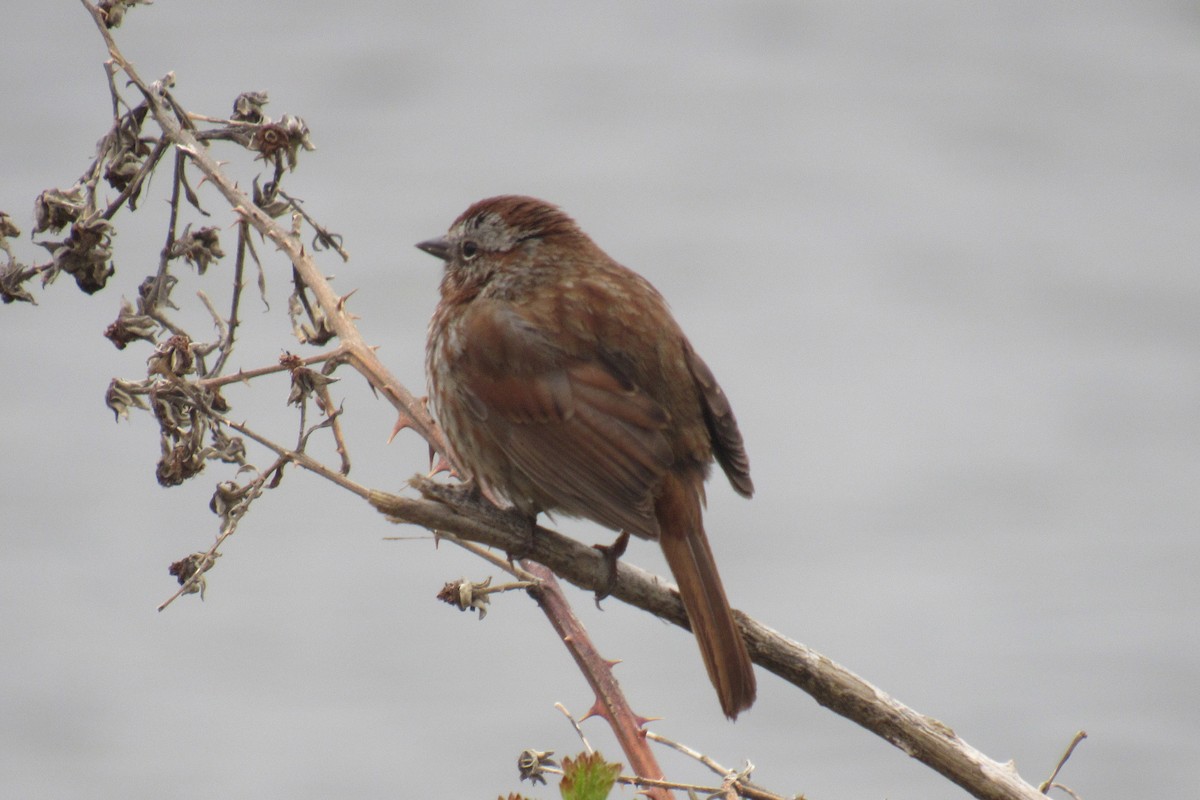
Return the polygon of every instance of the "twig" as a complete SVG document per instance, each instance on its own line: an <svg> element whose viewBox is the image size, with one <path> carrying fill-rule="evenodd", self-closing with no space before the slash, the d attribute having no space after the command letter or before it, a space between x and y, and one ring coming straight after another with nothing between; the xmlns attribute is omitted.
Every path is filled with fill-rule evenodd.
<svg viewBox="0 0 1200 800"><path fill-rule="evenodd" d="M788 800L783 796L770 792L759 786L750 782L736 772L721 765L713 759L687 746L652 731L646 731L647 739L667 746L697 761L724 779L735 778L735 788L739 795L754 800ZM745 771L748 777L750 768Z"/></svg>
<svg viewBox="0 0 1200 800"><path fill-rule="evenodd" d="M108 205L100 215L103 219L112 219L126 201L142 188L144 182L157 166L168 146L167 140L161 140L156 143L155 148L150 155L144 161L138 172L135 176Z"/></svg>
<svg viewBox="0 0 1200 800"><path fill-rule="evenodd" d="M204 580L203 576L219 556L219 549L223 544L236 530L242 514L230 515L228 521L210 548L200 556L200 562L204 565L202 569L197 569L186 581L182 582L180 588L158 606L157 610L161 612L181 596L192 592L197 583ZM253 500L260 496L267 478L283 465L284 459L280 458L250 484L243 504L247 509Z"/></svg>
<svg viewBox="0 0 1200 800"><path fill-rule="evenodd" d="M1045 796L1019 777L1014 765L997 763L958 737L948 725L913 710L825 656L738 612L734 611L754 662L807 692L822 705L872 731L983 800L1038 800ZM601 555L586 545L539 526L530 538L528 523L519 513L497 509L475 494L416 477L409 482L434 502L370 491L369 501L393 520L456 533L461 537L512 552L524 547L526 559L546 565L554 574L590 592L603 585L608 573ZM665 581L622 560L617 567L618 577L612 596L686 629L686 615L675 589Z"/></svg>
<svg viewBox="0 0 1200 800"><path fill-rule="evenodd" d="M327 414L335 446L335 450L339 455L341 462L340 472L344 475L348 475L351 468L351 460L340 420L341 412L333 411L334 405L327 384L318 384L313 388L317 394L320 407Z"/></svg>
<svg viewBox="0 0 1200 800"><path fill-rule="evenodd" d="M209 378L204 378L197 381L197 385L207 389L213 390L232 383L247 382L255 378L280 372L290 371L294 367L288 364L279 363L272 365ZM346 354L344 347L340 346L325 353L298 360L302 366L309 366L343 358Z"/></svg>
<svg viewBox="0 0 1200 800"><path fill-rule="evenodd" d="M169 203L169 216L166 239L160 255L159 268L151 290L146 296L148 313L156 315L166 298L166 289L171 249L175 241L179 206L180 187L182 183L181 175L184 168L184 158L182 153L176 153L171 196Z"/></svg>
<svg viewBox="0 0 1200 800"><path fill-rule="evenodd" d="M224 319L222 318L205 292L201 291L197 291L197 295L209 313L217 330L218 335L216 341L209 345L203 346L202 352L206 355L215 349L219 349L223 351L228 340L228 328Z"/></svg>
<svg viewBox="0 0 1200 800"><path fill-rule="evenodd" d="M1085 730L1079 730L1073 737L1071 741L1055 767L1050 777L1039 785L1039 790L1044 794L1048 794L1050 788L1058 788L1065 791L1073 797L1077 796L1074 791L1065 786L1055 783L1057 776L1066 763L1071 757L1076 747L1088 736Z"/></svg>
<svg viewBox="0 0 1200 800"><path fill-rule="evenodd" d="M533 574L520 567L518 563L501 557L491 550L472 541L464 539L453 533L444 531L434 531L436 537L440 540L445 540L486 561L501 570L508 573L520 581L535 584L537 579Z"/></svg>
<svg viewBox="0 0 1200 800"><path fill-rule="evenodd" d="M580 723L566 708L562 703L555 703L554 707L568 719L588 754L595 753L594 749L583 732Z"/></svg>
<svg viewBox="0 0 1200 800"><path fill-rule="evenodd" d="M277 193L290 203L292 208L317 232L314 241L314 249L320 249L318 245L334 250L345 261L349 261L349 255L342 246L342 239L341 235L331 232L311 218L303 208L301 201L292 197L281 189Z"/></svg>
<svg viewBox="0 0 1200 800"><path fill-rule="evenodd" d="M444 456L449 452L441 432L421 403L385 368L365 342L342 305L341 299L334 293L301 243L253 203L249 197L223 175L218 165L192 132L180 124L175 107L167 98L162 98L149 87L120 51L105 24L104 16L90 0L80 0L92 16L112 58L144 96L156 121L170 141L195 164L240 216L285 253L319 303L331 327L346 348L347 358L388 401L407 417L412 427Z"/></svg>
<svg viewBox="0 0 1200 800"><path fill-rule="evenodd" d="M245 425L214 413L213 417L223 424L273 451L284 460L316 474L365 499L371 496L372 490L350 480L335 470L330 469L315 459L302 452L288 449L257 433Z"/></svg>
<svg viewBox="0 0 1200 800"><path fill-rule="evenodd" d="M601 657L584 628L567 603L553 572L541 564L526 559L522 565L539 580L540 585L531 591L551 624L576 662L596 695L595 703L587 716L599 716L606 720L612 729L635 774L649 780L658 781L664 779L664 774L640 729L646 719L632 712L612 672L612 662ZM672 794L663 787L651 787L647 795L658 800L671 800Z"/></svg>
<svg viewBox="0 0 1200 800"><path fill-rule="evenodd" d="M239 319L240 300L243 287L245 260L247 248L247 227L245 223L239 223L237 227L238 233L238 241L233 275L229 317L224 324L219 354L216 362L210 370L209 375L220 375L233 351Z"/></svg>

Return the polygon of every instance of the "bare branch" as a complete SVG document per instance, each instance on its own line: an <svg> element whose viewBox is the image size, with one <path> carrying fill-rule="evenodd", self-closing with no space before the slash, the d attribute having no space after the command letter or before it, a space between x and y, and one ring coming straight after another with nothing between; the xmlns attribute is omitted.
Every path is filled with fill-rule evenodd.
<svg viewBox="0 0 1200 800"><path fill-rule="evenodd" d="M347 358L372 386L408 418L412 427L440 453L449 458L449 450L441 433L422 403L405 388L383 365L355 327L340 298L335 294L298 238L281 227L224 175L216 162L192 132L181 124L176 109L161 87L153 88L144 82L133 66L124 58L107 28L103 13L88 0L80 0L97 21L97 26L106 43L110 56L143 95L156 121L179 151L189 157L231 205L236 213L286 254L306 286L315 296L330 326L346 348Z"/></svg>
<svg viewBox="0 0 1200 800"><path fill-rule="evenodd" d="M755 663L810 694L820 704L866 728L932 768L982 800L1035 800L1042 796L1038 789L1021 779L1014 765L997 763L958 737L948 725L915 711L827 657L787 637L739 611L734 611ZM409 482L427 498L421 501L375 491L369 492L370 503L393 520L451 532L463 538L512 552L522 552L524 562L535 561L545 565L555 574L581 588L594 591L604 586L609 572L602 555L593 548L539 526L530 537L528 521L518 512L500 510L466 488L442 485L423 477ZM618 579L610 595L688 630L686 615L676 590L663 579L623 561L618 564Z"/></svg>

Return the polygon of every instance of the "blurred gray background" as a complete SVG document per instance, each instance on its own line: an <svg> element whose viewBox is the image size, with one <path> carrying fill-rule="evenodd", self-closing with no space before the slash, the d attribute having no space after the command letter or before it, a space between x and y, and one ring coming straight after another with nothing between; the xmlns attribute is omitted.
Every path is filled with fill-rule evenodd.
<svg viewBox="0 0 1200 800"><path fill-rule="evenodd" d="M147 80L175 70L178 99L192 111L224 116L239 91L269 90L268 113L303 115L317 144L287 185L323 223L344 235L352 262L321 261L400 380L422 392L424 327L435 302L439 265L411 244L441 232L474 199L505 192L533 193L562 205L614 257L651 278L733 398L748 444L759 494L748 503L714 480L708 526L734 604L855 671L1038 783L1080 727L1091 734L1060 778L1088 799L1195 796L1200 780L1200 586L1200 278L1200 13L1194 3L1003 4L786 2L455 5L437 2L254 3L214 0L136 8L116 36ZM531 602L504 596L482 624L433 600L443 581L490 574L484 564L395 527L325 481L297 472L257 504L225 549L207 595L154 612L175 586L167 564L210 543L218 524L206 508L219 468L170 491L156 486L157 428L145 413L116 425L102 398L111 376L142 377L146 346L118 352L100 335L162 248L167 174L148 187L139 215L118 217L117 275L104 293L84 298L66 275L30 306L0 308L0 504L0 794L14 798L256 798L558 796L517 785L515 755L526 746L574 754L581 746L552 703L584 713L589 691ZM733 726L722 719L689 635L611 601L598 614L587 594L570 593L640 713L664 718L653 726L733 767L752 759L758 781L778 791L824 798L958 798L960 789L764 672L757 706ZM10 3L0 53L0 205L29 233L35 194L76 180L110 121L101 39L78 3ZM426 450L412 433L385 447L394 417L348 370L333 391L344 403L356 480L390 490L426 465ZM290 274L278 256L266 261L271 315L251 292L238 367L258 367L297 347L280 318ZM297 425L283 378L228 390L234 414L289 442ZM205 287L223 308L228 265L183 280L179 300ZM205 202L232 251L231 212L209 192ZM629 560L662 571L656 547L635 542ZM584 726L607 757L621 758L600 722ZM664 753L671 774L703 779L705 772ZM562 524L588 542L611 538L593 525ZM19 256L42 257L26 235ZM233 167L246 186L255 170Z"/></svg>

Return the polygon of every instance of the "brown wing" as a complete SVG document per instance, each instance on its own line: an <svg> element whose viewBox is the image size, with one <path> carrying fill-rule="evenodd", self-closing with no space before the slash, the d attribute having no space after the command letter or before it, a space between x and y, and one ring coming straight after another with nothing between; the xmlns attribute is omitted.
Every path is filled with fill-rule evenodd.
<svg viewBox="0 0 1200 800"><path fill-rule="evenodd" d="M690 371L699 390L706 424L712 440L714 454L736 492L746 497L752 496L754 489L749 472L749 463L740 431L729 401L705 362L694 351L685 341L685 357Z"/></svg>
<svg viewBox="0 0 1200 800"><path fill-rule="evenodd" d="M674 458L664 431L670 421L664 409L582 341L563 341L561 331L553 344L538 328L511 306L496 302L475 301L462 329L459 375L464 396L485 434L503 450L513 469L498 489L511 495L532 497L542 509L590 518L606 526L654 539L658 536L652 494Z"/></svg>

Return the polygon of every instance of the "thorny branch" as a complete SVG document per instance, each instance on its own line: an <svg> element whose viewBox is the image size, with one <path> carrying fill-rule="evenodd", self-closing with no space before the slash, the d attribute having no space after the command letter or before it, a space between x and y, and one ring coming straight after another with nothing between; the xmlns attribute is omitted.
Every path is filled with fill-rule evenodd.
<svg viewBox="0 0 1200 800"><path fill-rule="evenodd" d="M721 778L720 786L649 778L640 773L629 775L617 775L616 782L649 790L647 794L654 797L654 792L675 789L689 792L689 797L702 796L712 798L742 797L748 800L788 800L790 799L764 789L748 781L755 767L748 763L742 770L734 771L722 767L710 758L686 746L648 730L645 738L685 754L707 767ZM540 751L530 748L522 752L518 758L518 768L522 779L535 784L545 783L544 774L564 775L564 770L553 757L554 751ZM560 704L555 705L566 716L584 745L586 753L591 754L595 752L583 733L579 722ZM798 796L789 800L803 800L803 796Z"/></svg>
<svg viewBox="0 0 1200 800"><path fill-rule="evenodd" d="M413 427L448 462L448 450L424 407L389 374L362 339L345 308L348 297L335 296L300 240L305 225L314 230L311 251L332 250L347 259L341 236L319 222L283 185L303 150L312 149L304 120L285 114L278 122L265 115L266 93L250 91L239 96L228 120L188 114L173 97L174 74L147 84L123 56L109 33L127 10L121 2L95 4L81 0L97 22L112 57L106 68L113 112L112 129L99 141L95 160L70 188L47 190L38 198L36 233L70 231L65 240L41 243L54 258L30 267L16 261L7 240L21 235L8 216L0 217L0 242L8 258L0 282L5 302L35 300L24 284L39 275L44 289L65 271L89 294L102 290L116 271L112 258L112 222L122 210L135 211L147 181L172 150L169 217L156 269L141 282L134 301L124 302L105 334L119 350L144 343L152 349L144 377L112 380L105 399L118 419L138 410L151 412L159 427L161 452L155 475L164 486L175 486L200 474L211 461L225 462L236 469L233 478L218 483L209 505L221 522L213 544L170 565L180 588L159 606L160 611L184 594L204 594L212 568L253 503L282 481L288 463L302 467L366 498L370 492L346 478L352 463L330 388L336 368L349 364L398 409L402 427ZM237 340L247 255L258 269L260 294L266 304L266 274L256 251L252 231L272 241L292 262L292 290L287 306L294 334L303 346L339 342L330 352L307 358L285 353L278 365L224 374ZM185 221L189 213L210 218L196 187L207 184L222 194L238 216L236 254L227 316L204 291L198 295L216 330L216 339L205 343L178 320L175 294L182 266L203 277L226 258L218 227ZM221 389L231 382L244 382L285 370L291 374L292 390L287 402L298 407L298 434L294 447L284 448L227 415L231 408ZM224 174L208 149L221 143L254 152L270 171L265 180L253 179L251 196L243 194ZM608 717L628 743L631 761L645 761L648 748L636 729L642 720L628 713ZM339 469L331 469L305 453L311 436L328 428L341 459ZM516 585L567 608L549 572ZM263 470L248 462L246 440L272 451L274 460ZM122 74L140 96L140 102L128 102L117 85ZM488 593L480 589L465 600L482 610ZM102 181L118 195L101 209ZM314 407L322 419L311 426L307 416ZM274 220L290 215L291 229L284 229ZM447 536L466 548L480 550L473 543ZM611 665L596 656L593 664Z"/></svg>
<svg viewBox="0 0 1200 800"><path fill-rule="evenodd" d="M148 0L80 0L96 21L112 59L106 64L113 124L98 143L94 161L70 187L46 189L36 199L34 235L58 235L36 241L50 257L28 265L17 258L9 241L23 235L8 215L0 211L0 298L6 303L36 301L27 284L37 277L44 289L65 272L89 295L103 290L115 273L112 248L113 222L122 210L135 211L150 178L173 150L169 222L156 270L140 283L134 302L123 302L105 334L119 350L143 342L152 349L144 377L112 380L105 399L118 418L137 410L150 412L159 424L161 455L155 472L161 484L175 485L200 473L212 461L235 468L234 478L219 482L209 505L221 522L213 545L170 566L181 587L160 608L184 594L204 593L207 575L253 502L282 481L287 463L315 473L372 502L395 520L422 525L480 553L474 542L522 554L529 581L519 587L535 595L556 627L569 624L569 611L556 610L554 574L586 588L599 587L609 574L596 551L538 526L530 536L529 521L493 505L471 490L416 479L422 499L395 497L360 486L347 478L351 461L330 387L339 366L350 365L397 409L397 429L412 427L451 468L453 459L425 407L386 370L362 338L345 306L349 296L337 297L309 254L329 249L348 259L341 236L316 220L301 201L281 188L303 152L313 149L304 120L286 114L276 121L264 113L269 100L263 91L239 94L228 119L187 113L173 97L174 74L147 84L120 52L110 32L130 8ZM1043 795L1018 776L1013 767L990 760L957 737L947 725L914 712L826 658L739 613L739 619L755 662L805 690L822 704L868 728L981 798L1035 798ZM287 354L275 365L225 374L236 341L248 256L258 269L258 292L266 304L266 274L255 247L253 233L272 242L291 261L293 289L287 303L293 330L302 346L338 341L331 351L304 358ZM217 227L180 223L188 207L201 218L210 217L196 189L207 183L237 214L235 259L227 316L204 294L200 295L217 332L213 342L200 341L176 321L173 294L184 264L202 276L226 257ZM289 450L230 418L221 387L284 371L292 375L291 403L298 407L298 441ZM642 778L657 774L639 729L644 721L625 707L618 688L604 685L606 660L577 648L572 651L597 694L596 712L614 724ZM676 593L656 578L622 562L613 595L683 626L687 621ZM265 180L254 179L249 197L228 179L209 150L218 144L250 151L270 171ZM304 452L311 435L329 429L342 462L335 470ZM759 798L758 789L727 771L721 793ZM260 470L247 461L246 439L274 453L270 465ZM466 600L482 611L489 592L477 586ZM121 74L138 95L136 104L127 100L117 86ZM568 646L586 642L586 632L570 630ZM653 793L666 792L666 784L643 782ZM309 425L310 399L322 420ZM117 193L102 205L104 185ZM305 225L312 231L309 247L302 244ZM287 215L291 226L285 230L276 220Z"/></svg>

